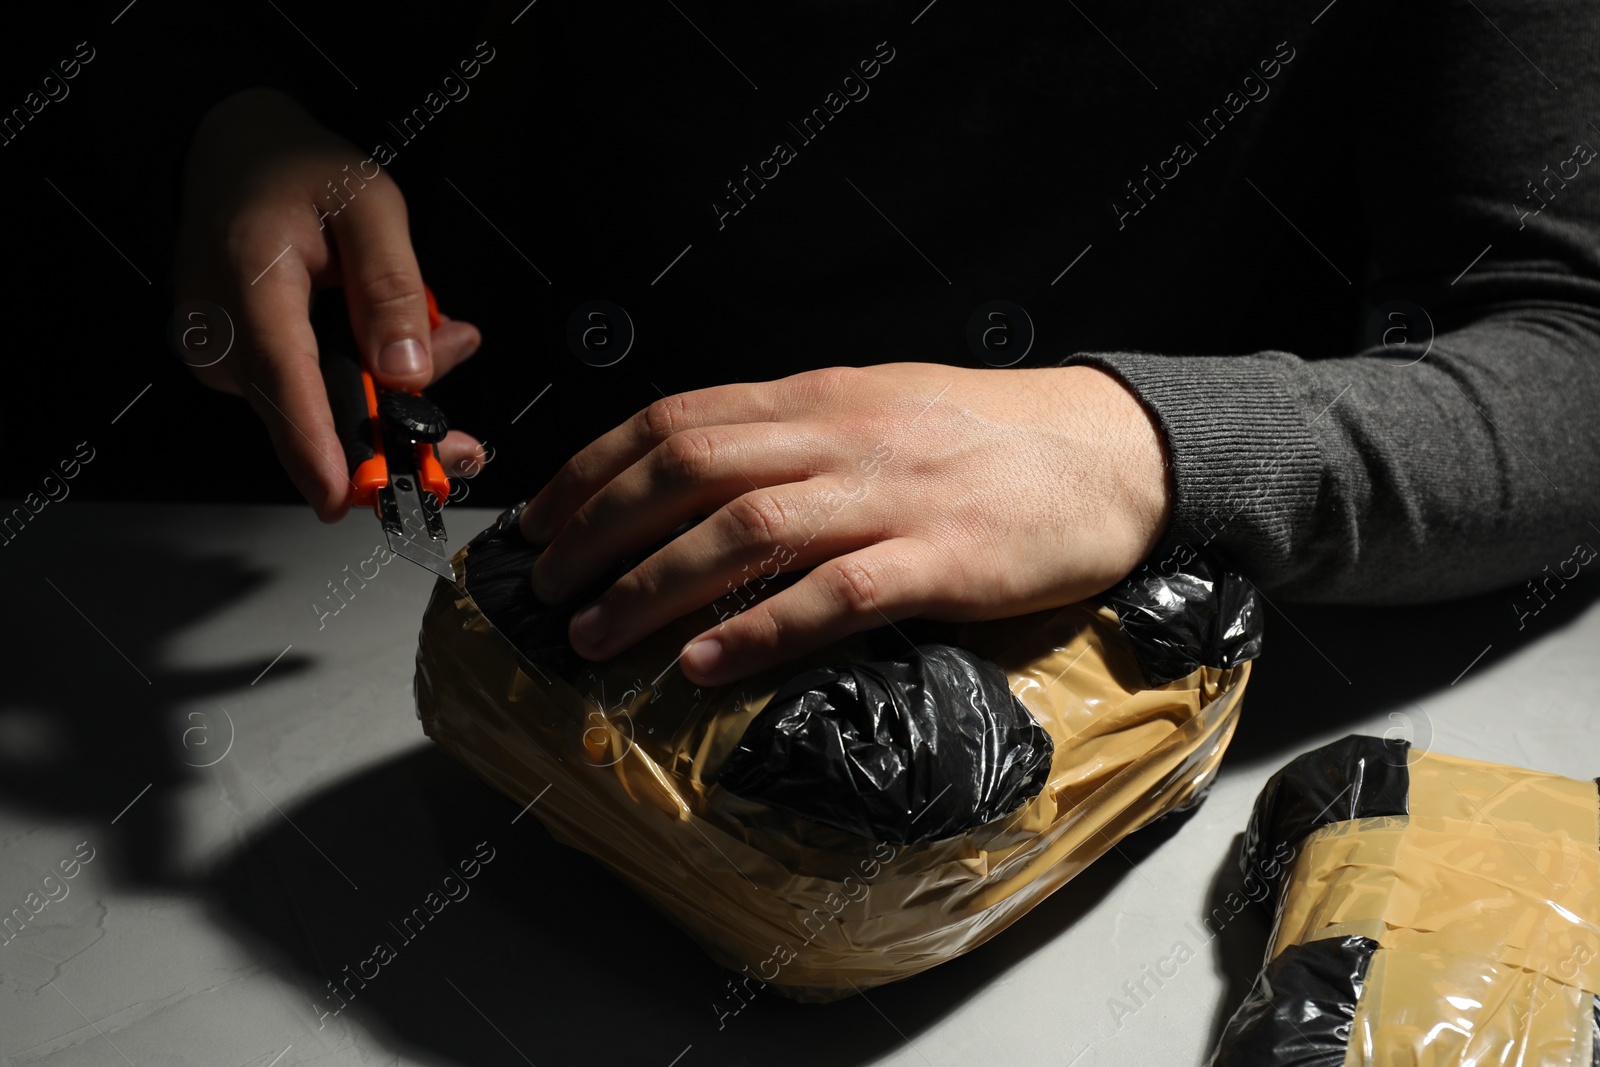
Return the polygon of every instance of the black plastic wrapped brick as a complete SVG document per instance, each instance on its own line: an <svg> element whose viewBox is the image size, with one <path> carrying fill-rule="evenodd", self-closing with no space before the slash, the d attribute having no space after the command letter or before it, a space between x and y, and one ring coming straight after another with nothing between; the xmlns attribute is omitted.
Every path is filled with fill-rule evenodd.
<svg viewBox="0 0 1600 1067"><path fill-rule="evenodd" d="M1346 1063L1354 1010L1377 943L1365 937L1351 936L1289 946L1275 958L1230 1021L1208 1067L1340 1067Z"/></svg>
<svg viewBox="0 0 1600 1067"><path fill-rule="evenodd" d="M802 671L778 689L722 768L719 784L735 794L880 842L911 843L953 836L1005 816L1036 796L1046 783L1052 755L1051 740L1009 689L1004 672L988 659L939 641L926 641L900 656ZM1154 686L1186 676L1202 665L1230 668L1259 653L1262 625L1252 586L1202 557L1175 574L1137 573L1101 596L1117 613L1148 681ZM524 541L518 530L519 504L472 540L464 564L466 590L495 628L531 662L570 681L584 666L566 638L570 616L656 549L620 561L604 578L561 605L545 606L532 595L529 575L540 550Z"/></svg>
<svg viewBox="0 0 1600 1067"><path fill-rule="evenodd" d="M1178 572L1168 575L1144 567L1102 594L1102 599L1114 609L1135 648L1147 680L1154 686L1185 677L1201 666L1228 668L1258 657L1262 644L1262 616L1254 586L1242 575L1224 569L1214 559L1201 554L1190 559Z"/></svg>
<svg viewBox="0 0 1600 1067"><path fill-rule="evenodd" d="M773 696L724 765L719 782L728 791L876 840L901 845L951 836L1014 811L1044 788L1053 747L1049 737L1010 690L1005 673L992 662L950 645L927 644L902 660L819 668L797 674Z"/></svg>
<svg viewBox="0 0 1600 1067"><path fill-rule="evenodd" d="M722 773L721 784L730 791L875 840L899 844L938 839L976 827L1015 810L1044 788L1052 751L1049 737L1010 691L1000 667L969 652L940 645L923 645L903 659L807 671L782 688L753 723ZM1137 573L1101 596L1117 613L1147 680L1154 685L1185 677L1202 665L1227 669L1256 656L1262 644L1261 617L1252 585L1201 557L1177 574Z"/></svg>
<svg viewBox="0 0 1600 1067"><path fill-rule="evenodd" d="M1410 780L1408 765L1409 741L1354 734L1298 757L1272 775L1255 802L1239 861L1243 874L1263 876L1270 883L1269 901L1273 899L1287 868L1268 860L1274 855L1290 854L1311 833L1330 823L1389 815L1408 815Z"/></svg>
<svg viewBox="0 0 1600 1067"><path fill-rule="evenodd" d="M1379 942L1362 936L1334 936L1269 948L1269 962L1226 1026L1208 1067L1343 1067L1346 1063L1403 1062L1394 1058L1362 1059L1352 1028L1376 954L1386 951ZM1277 861L1302 852L1308 836L1335 823L1353 823L1360 834L1362 820L1412 816L1417 810L1437 821L1438 811L1415 799L1411 766L1417 757L1407 742L1355 735L1301 755L1275 773L1256 799L1239 859L1244 874L1265 879L1272 888L1263 900L1277 912L1273 938L1281 931L1286 897L1296 886L1284 887L1294 867ZM1426 1063L1451 1062L1453 1042L1465 1041L1482 1022L1473 1013L1504 1008L1497 996L1505 991L1475 984L1459 961L1464 950L1459 928L1443 955L1458 959L1454 972L1442 967L1434 994L1453 1006L1434 1026L1427 1017L1400 1015L1403 1032L1422 1034L1425 1047L1437 1037L1441 1046ZM1476 1047L1472 1063L1554 1062L1543 1055L1568 1047L1545 1025L1539 1046ZM1600 996L1591 996L1573 1035L1591 1067L1600 1067ZM1536 1000L1504 1010L1523 1021L1536 1006L1561 1003L1551 986ZM1322 902L1350 899L1350 887L1322 887ZM1452 860L1471 872L1474 850L1455 853ZM1433 787L1456 780L1448 770L1432 774ZM1530 773L1506 768L1508 783ZM1494 945L1483 945L1485 961L1494 959ZM1519 851L1520 859L1538 868L1534 859ZM1382 1018L1365 1023L1382 1031ZM1474 821L1482 814L1468 799ZM1383 1003L1397 999L1392 985ZM1377 823L1379 832L1392 824Z"/></svg>

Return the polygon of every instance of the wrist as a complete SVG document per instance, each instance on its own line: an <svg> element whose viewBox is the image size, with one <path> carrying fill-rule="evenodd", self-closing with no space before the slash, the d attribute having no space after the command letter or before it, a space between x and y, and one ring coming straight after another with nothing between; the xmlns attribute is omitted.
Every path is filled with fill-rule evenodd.
<svg viewBox="0 0 1600 1067"><path fill-rule="evenodd" d="M1172 525L1176 488L1167 438L1157 417L1125 382L1113 374L1093 366L1075 365L1055 369L1062 375L1069 394L1093 398L1086 408L1093 415L1089 431L1095 438L1104 488L1112 511L1119 516L1129 570L1153 551Z"/></svg>

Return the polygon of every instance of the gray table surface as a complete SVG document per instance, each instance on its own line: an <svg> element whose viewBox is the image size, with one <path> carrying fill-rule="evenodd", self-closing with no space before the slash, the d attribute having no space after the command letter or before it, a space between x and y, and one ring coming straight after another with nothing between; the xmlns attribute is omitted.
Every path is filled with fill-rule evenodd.
<svg viewBox="0 0 1600 1067"><path fill-rule="evenodd" d="M431 748L415 718L411 687L417 625L433 579L405 561L390 562L335 615L327 587L373 555L378 529L365 515L328 528L299 508L104 505L73 501L49 507L0 552L5 588L13 600L0 701L0 912L50 901L0 947L0 1063L289 1067L299 1064L884 1064L1200 1064L1259 966L1266 920L1246 910L1213 934L1200 924L1237 883L1232 861L1254 797L1270 773L1293 755L1351 732L1390 733L1445 751L1587 778L1600 774L1600 614L1589 577L1560 590L1519 630L1513 590L1446 605L1382 610L1277 604L1235 741L1209 798L1195 813L1140 832L987 946L921 977L831 1006L793 1005L765 992L731 1015L723 972L591 860L552 843L539 824ZM402 942L393 928L457 863L485 846L494 857L421 934ZM387 939L400 949L336 1016L325 986ZM1125 990L1182 943L1194 956L1134 1001ZM465 509L448 514L458 541L488 522L492 511ZM61 878L60 862L88 855L72 879Z"/></svg>

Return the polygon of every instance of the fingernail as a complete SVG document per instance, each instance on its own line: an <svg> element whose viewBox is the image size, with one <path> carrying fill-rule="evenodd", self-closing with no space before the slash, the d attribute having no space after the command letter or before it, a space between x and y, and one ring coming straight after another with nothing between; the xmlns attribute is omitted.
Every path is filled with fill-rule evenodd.
<svg viewBox="0 0 1600 1067"><path fill-rule="evenodd" d="M709 674L717 668L723 659L723 646L718 638L706 638L688 645L682 656L683 663L699 674Z"/></svg>
<svg viewBox="0 0 1600 1067"><path fill-rule="evenodd" d="M557 562L545 562L543 558L533 568L533 585L536 596L545 603L551 605L559 603L561 568Z"/></svg>
<svg viewBox="0 0 1600 1067"><path fill-rule="evenodd" d="M428 356L422 345L416 340L409 338L389 343L379 352L378 369L386 375L399 376L409 376L426 370L428 366Z"/></svg>
<svg viewBox="0 0 1600 1067"><path fill-rule="evenodd" d="M593 604L583 610L572 619L572 631L579 640L591 648L598 648L603 644L607 631L607 623L600 604Z"/></svg>

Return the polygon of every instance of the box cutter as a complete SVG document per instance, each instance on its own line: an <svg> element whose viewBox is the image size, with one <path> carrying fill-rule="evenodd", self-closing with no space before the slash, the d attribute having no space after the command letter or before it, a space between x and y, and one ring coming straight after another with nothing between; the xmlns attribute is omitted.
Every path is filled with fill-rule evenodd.
<svg viewBox="0 0 1600 1067"><path fill-rule="evenodd" d="M442 411L419 392L392 391L379 387L356 360L347 322L341 314L325 328L322 367L334 420L346 457L356 505L374 508L391 551L451 581L456 581L441 513L450 493L449 480L439 460L436 447L449 428ZM433 292L426 291L430 329L441 323Z"/></svg>

